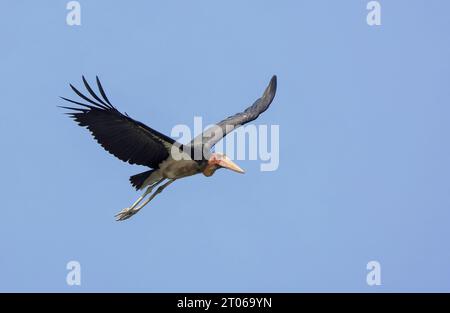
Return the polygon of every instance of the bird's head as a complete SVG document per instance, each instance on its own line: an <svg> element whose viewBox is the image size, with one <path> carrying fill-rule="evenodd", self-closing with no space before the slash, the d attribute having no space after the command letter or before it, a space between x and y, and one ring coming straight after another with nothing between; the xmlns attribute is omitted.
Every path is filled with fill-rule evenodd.
<svg viewBox="0 0 450 313"><path fill-rule="evenodd" d="M208 177L213 175L216 170L222 168L226 168L239 173L245 173L245 171L238 166L238 165L233 162L225 155L221 153L212 153L208 161L207 165L203 171L203 174Z"/></svg>

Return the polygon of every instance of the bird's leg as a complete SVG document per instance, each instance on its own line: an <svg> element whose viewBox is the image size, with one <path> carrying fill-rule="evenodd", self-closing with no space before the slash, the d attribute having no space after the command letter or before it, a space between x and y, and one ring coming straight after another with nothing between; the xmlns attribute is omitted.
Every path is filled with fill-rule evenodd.
<svg viewBox="0 0 450 313"><path fill-rule="evenodd" d="M131 210L124 216L118 216L120 213L115 217L117 217L117 221L119 221L127 219L138 212L140 210L145 206L168 186L176 180L174 179L172 179L160 186L158 188L153 194L138 207L136 207Z"/></svg>
<svg viewBox="0 0 450 313"><path fill-rule="evenodd" d="M167 182L159 187L158 188L148 199L144 201L144 203L139 206L140 207L133 209L137 211L138 211L144 207L146 205L152 200L167 187L176 180L174 179L172 179Z"/></svg>
<svg viewBox="0 0 450 313"><path fill-rule="evenodd" d="M135 209L138 204L149 194L153 191L154 188L164 180L164 178L155 183L148 187L142 196L141 196L135 201L131 207L127 208L124 209L117 214L115 216L117 221L123 220L127 219L138 212L139 210L140 209Z"/></svg>
<svg viewBox="0 0 450 313"><path fill-rule="evenodd" d="M154 187L152 186L151 186L147 188L143 195L140 196L132 205L129 209L131 210L135 208L143 199L146 196L150 193L151 193Z"/></svg>

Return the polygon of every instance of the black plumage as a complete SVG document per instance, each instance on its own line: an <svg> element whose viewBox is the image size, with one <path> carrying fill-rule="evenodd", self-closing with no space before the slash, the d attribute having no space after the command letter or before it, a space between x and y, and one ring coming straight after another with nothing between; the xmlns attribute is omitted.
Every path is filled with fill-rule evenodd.
<svg viewBox="0 0 450 313"><path fill-rule="evenodd" d="M87 127L97 141L104 149L123 161L133 164L143 165L152 168L157 168L160 163L168 158L171 146L177 143L173 139L118 111L109 101L97 76L97 83L102 99L95 93L83 76L83 82L89 94L95 99L93 100L84 95L78 90L74 86L70 85L73 91L81 98L92 105L83 103L62 97L62 99L81 106L83 108L73 107L62 107L74 111L67 113L81 126Z"/></svg>
<svg viewBox="0 0 450 313"><path fill-rule="evenodd" d="M192 140L191 145L203 144L203 151L207 151L213 147L218 142L229 133L235 129L258 118L260 114L267 110L274 99L277 87L277 78L275 74L271 79L269 84L261 97L256 100L252 105L242 112L231 116L221 121L214 126L208 129Z"/></svg>

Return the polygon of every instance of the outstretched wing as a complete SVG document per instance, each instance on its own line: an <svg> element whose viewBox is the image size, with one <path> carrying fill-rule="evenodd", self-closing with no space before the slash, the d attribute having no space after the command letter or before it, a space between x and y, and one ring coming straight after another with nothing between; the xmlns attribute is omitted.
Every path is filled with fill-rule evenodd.
<svg viewBox="0 0 450 313"><path fill-rule="evenodd" d="M243 112L238 113L223 120L212 127L207 129L200 135L195 138L191 143L191 145L203 144L203 151L207 151L213 147L218 142L229 133L238 127L254 120L262 113L267 110L274 98L277 86L277 77L274 75L271 79L261 98L257 99L254 103Z"/></svg>
<svg viewBox="0 0 450 313"><path fill-rule="evenodd" d="M90 104L83 103L62 97L61 98L82 107L61 107L72 111L67 113L81 126L88 128L98 143L107 151L123 161L133 164L143 165L153 168L157 168L159 164L169 156L172 145L181 145L173 139L162 134L140 122L133 119L127 115L121 113L110 103L98 78L96 79L101 98L96 94L89 85L83 75L83 82L87 90L93 99L87 97L70 84L71 89L81 98Z"/></svg>

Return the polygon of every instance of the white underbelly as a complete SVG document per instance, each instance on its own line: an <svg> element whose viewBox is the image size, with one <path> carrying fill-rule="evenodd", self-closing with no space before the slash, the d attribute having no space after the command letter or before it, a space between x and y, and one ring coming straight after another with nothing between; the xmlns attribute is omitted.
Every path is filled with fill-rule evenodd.
<svg viewBox="0 0 450 313"><path fill-rule="evenodd" d="M168 159L160 164L159 166L163 177L171 179L175 179L193 175L200 173L200 167L197 162L190 160L182 160L176 161L172 159Z"/></svg>

